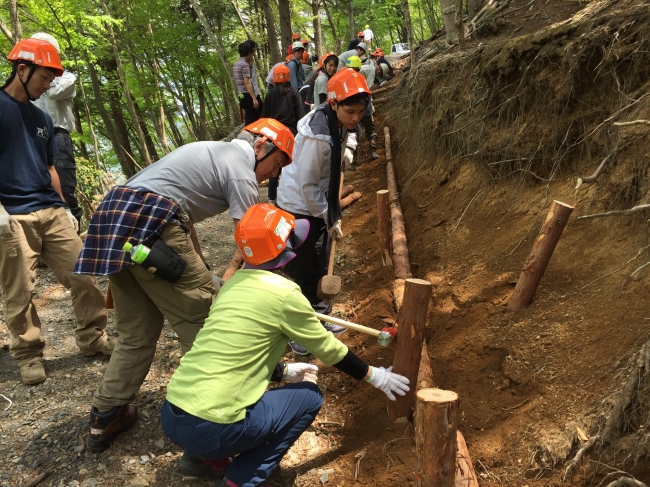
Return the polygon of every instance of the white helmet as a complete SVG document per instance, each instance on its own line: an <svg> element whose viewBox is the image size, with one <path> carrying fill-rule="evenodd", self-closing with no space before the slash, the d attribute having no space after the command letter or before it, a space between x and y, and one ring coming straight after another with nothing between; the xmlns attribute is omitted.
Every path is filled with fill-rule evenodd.
<svg viewBox="0 0 650 487"><path fill-rule="evenodd" d="M292 47L293 51L300 49L304 50L305 48L303 44L300 40L293 42Z"/></svg>
<svg viewBox="0 0 650 487"><path fill-rule="evenodd" d="M49 43L54 46L57 52L60 53L60 47L58 41L51 35L47 33L43 32L37 32L31 36L31 38L45 41Z"/></svg>
<svg viewBox="0 0 650 487"><path fill-rule="evenodd" d="M366 44L363 42L359 42L357 46L357 49L362 49L365 53L367 49L367 48Z"/></svg>

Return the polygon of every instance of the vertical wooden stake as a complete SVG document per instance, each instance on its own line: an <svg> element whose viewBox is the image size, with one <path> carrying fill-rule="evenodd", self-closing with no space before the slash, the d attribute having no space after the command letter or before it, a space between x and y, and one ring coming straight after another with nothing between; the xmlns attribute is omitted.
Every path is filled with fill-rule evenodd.
<svg viewBox="0 0 650 487"><path fill-rule="evenodd" d="M378 228L381 255L383 266L392 265L392 245L390 209L389 192L388 190L379 190L377 193L377 206Z"/></svg>
<svg viewBox="0 0 650 487"><path fill-rule="evenodd" d="M535 293L568 220L574 207L558 201L554 201L538 236L535 241L531 252L523 267L521 274L508 304L508 311L518 311L527 306L532 302Z"/></svg>
<svg viewBox="0 0 650 487"><path fill-rule="evenodd" d="M457 423L458 396L455 392L436 389L422 389L417 394L417 402L415 418L415 449L416 461L415 474L417 487L454 487L457 449Z"/></svg>
<svg viewBox="0 0 650 487"><path fill-rule="evenodd" d="M391 145L390 138L390 131L388 127L384 127L385 143L385 156L387 161L391 161L392 159Z"/></svg>
<svg viewBox="0 0 650 487"><path fill-rule="evenodd" d="M388 400L388 417L391 422L401 417L406 417L410 420L413 414L415 403L415 396L423 342L427 315L432 287L430 282L419 279L405 279L404 302L397 319L398 335L393 366L393 371L406 377L410 380L410 391L404 396L396 396L396 401Z"/></svg>

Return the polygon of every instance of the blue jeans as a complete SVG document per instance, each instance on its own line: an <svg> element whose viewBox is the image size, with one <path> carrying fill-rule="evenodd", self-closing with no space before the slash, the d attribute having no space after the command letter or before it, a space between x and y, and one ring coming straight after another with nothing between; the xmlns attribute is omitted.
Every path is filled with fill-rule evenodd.
<svg viewBox="0 0 650 487"><path fill-rule="evenodd" d="M246 418L231 424L218 424L187 414L176 414L168 401L164 400L161 416L163 429L166 435L189 455L206 460L213 460L236 456L225 473L225 477L241 487L253 487L265 480L273 473L288 450L296 440L311 424L321 408L323 398L318 386L310 382L299 382L268 391L262 397L259 401L246 409Z"/></svg>

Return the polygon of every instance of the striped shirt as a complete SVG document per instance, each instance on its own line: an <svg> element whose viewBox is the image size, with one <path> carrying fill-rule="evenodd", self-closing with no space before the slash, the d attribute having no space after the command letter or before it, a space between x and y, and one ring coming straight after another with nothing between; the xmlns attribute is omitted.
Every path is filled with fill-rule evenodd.
<svg viewBox="0 0 650 487"><path fill-rule="evenodd" d="M240 94L241 93L248 93L244 79L246 78L250 78L255 94L259 95L259 86L256 75L255 66L251 66L245 58L240 57L234 64L233 68L236 86Z"/></svg>

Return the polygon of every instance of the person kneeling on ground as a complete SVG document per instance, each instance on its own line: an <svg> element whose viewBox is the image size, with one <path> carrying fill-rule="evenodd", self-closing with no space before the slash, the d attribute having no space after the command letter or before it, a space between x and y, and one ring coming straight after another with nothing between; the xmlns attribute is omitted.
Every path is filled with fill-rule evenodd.
<svg viewBox="0 0 650 487"><path fill-rule="evenodd" d="M327 274L328 237L342 236L339 190L341 173L345 168L343 162L351 160L344 155L349 130L353 130L360 121L370 100L370 92L363 76L346 67L334 75L328 82L329 101L324 103L299 121L294 154L295 163L284 170L278 189L277 205L297 218L310 221L310 231L306 243L297 252L297 258L288 264L286 272L298 285L315 310L326 314L331 311L331 305L318 297L317 286L320 279ZM294 353L306 355L309 351L302 344L291 342ZM336 335L345 332L344 326L324 325Z"/></svg>
<svg viewBox="0 0 650 487"><path fill-rule="evenodd" d="M273 473L290 447L314 420L322 405L323 395L316 384L318 367L304 363L280 363L288 338L303 343L326 365L331 365L358 380L363 379L382 391L392 400L409 390L408 379L385 368L369 366L322 327L309 303L296 284L284 277L281 269L296 256L296 251L308 239L310 223L305 219L297 220L292 215L269 204L251 206L237 226L234 237L245 261L244 267L225 283L191 349L183 358L169 383L161 415L163 429L166 435L186 452L185 461L191 456L204 461L213 476L225 475L217 485L232 487L251 487L259 485ZM267 391L268 382L287 380L290 384Z"/></svg>

